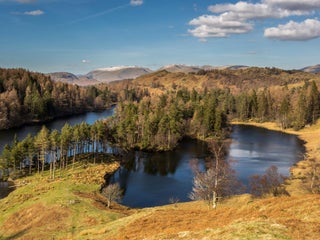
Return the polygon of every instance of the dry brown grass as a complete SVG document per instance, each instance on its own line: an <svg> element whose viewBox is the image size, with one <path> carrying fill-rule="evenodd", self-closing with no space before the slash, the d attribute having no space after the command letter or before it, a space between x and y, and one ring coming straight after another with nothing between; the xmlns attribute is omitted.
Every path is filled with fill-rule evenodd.
<svg viewBox="0 0 320 240"><path fill-rule="evenodd" d="M59 206L46 206L42 204L36 204L17 212L13 214L6 220L2 226L2 234L17 238L24 235L28 232L27 236L24 236L23 239L40 239L43 237L44 239L48 236L52 235L57 232L63 230L68 229L69 226L65 223L70 215L71 215L71 211L66 208L62 208ZM32 231L32 229L36 229L36 231Z"/></svg>
<svg viewBox="0 0 320 240"><path fill-rule="evenodd" d="M252 201L250 198L236 197L230 199L223 203L215 210L208 210L208 207L202 202L193 202L157 208L147 214L124 226L119 230L119 234L111 239L117 239L121 240L128 239L320 239L320 220L318 216L320 213L320 196L316 195L308 195L304 197L290 197L270 198Z"/></svg>

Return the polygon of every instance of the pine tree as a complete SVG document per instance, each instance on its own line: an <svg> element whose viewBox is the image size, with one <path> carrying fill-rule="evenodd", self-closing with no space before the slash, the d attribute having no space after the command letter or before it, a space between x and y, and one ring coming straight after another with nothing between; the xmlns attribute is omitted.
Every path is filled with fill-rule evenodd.
<svg viewBox="0 0 320 240"><path fill-rule="evenodd" d="M48 150L50 146L49 134L49 130L44 126L43 126L39 133L36 135L35 139L35 143L39 150L39 159L42 163L42 169L41 171L43 174L44 170L45 162ZM39 169L38 170L39 172Z"/></svg>

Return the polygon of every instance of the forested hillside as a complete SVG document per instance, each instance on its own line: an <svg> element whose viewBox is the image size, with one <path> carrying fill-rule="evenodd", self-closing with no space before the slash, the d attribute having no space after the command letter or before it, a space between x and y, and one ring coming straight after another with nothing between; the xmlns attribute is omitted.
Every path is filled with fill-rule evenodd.
<svg viewBox="0 0 320 240"><path fill-rule="evenodd" d="M80 87L76 85L71 85L59 82L54 82L47 76L41 73L32 72L22 69L0 69L0 129L6 129L28 123L48 120L56 117L80 113L88 111L103 109L110 105L112 97L110 91L105 87Z"/></svg>
<svg viewBox="0 0 320 240"><path fill-rule="evenodd" d="M118 92L122 89L128 89L132 92L148 92L149 96L160 96L169 94L174 94L177 96L182 93L189 95L196 91L200 96L212 91L222 91L225 93L216 99L218 103L217 106L222 106L222 112L226 113L229 119L238 119L242 121L252 120L260 122L270 121L276 122L283 128L287 128L292 127L296 129L300 129L307 125L315 123L319 116L320 108L320 103L318 87L320 83L320 74L308 73L300 71L289 71L273 68L253 68L234 70L214 70L206 71L202 70L197 73L170 73L166 71L161 71L144 76L132 81L117 82L110 85L110 88ZM127 100L129 96L122 91L121 98Z"/></svg>

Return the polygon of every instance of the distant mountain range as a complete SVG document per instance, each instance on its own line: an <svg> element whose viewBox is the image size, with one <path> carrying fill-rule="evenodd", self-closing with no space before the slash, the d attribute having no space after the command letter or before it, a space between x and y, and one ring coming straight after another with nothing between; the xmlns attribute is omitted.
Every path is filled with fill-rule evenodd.
<svg viewBox="0 0 320 240"><path fill-rule="evenodd" d="M320 73L320 64L312 66L310 66L300 69L305 72L314 73Z"/></svg>
<svg viewBox="0 0 320 240"><path fill-rule="evenodd" d="M47 74L55 81L59 81L73 84L84 85L92 85L102 83L108 83L114 81L128 79L134 79L142 75L147 74L152 72L152 70L145 68L133 66L117 66L119 67L102 68L94 70L84 75L79 75L77 76L71 73L65 72L57 72Z"/></svg>
<svg viewBox="0 0 320 240"><path fill-rule="evenodd" d="M115 67L101 68L93 70L88 73L84 75L76 75L71 73L65 72L57 72L48 74L54 81L58 81L85 86L86 85L93 85L101 83L107 83L120 80L130 79L134 79L141 76L154 72L152 69L135 66L117 66ZM215 69L220 70L224 69L231 70L245 69L250 67L249 66L239 65L234 65L217 67L208 65L202 66L191 66L179 64L173 64L162 67L156 71L164 70L170 72L175 73L179 72L186 73L195 73L201 70L211 71ZM312 73L320 73L320 64L314 66L310 66L300 69L302 71Z"/></svg>
<svg viewBox="0 0 320 240"><path fill-rule="evenodd" d="M119 80L130 79L134 79L142 75L144 75L153 72L153 71L147 68L138 67L134 66L127 66L129 67L123 66L117 66L119 67L102 68L94 70L85 75L88 79L92 79L96 80L100 82L105 82L103 83L110 82Z"/></svg>

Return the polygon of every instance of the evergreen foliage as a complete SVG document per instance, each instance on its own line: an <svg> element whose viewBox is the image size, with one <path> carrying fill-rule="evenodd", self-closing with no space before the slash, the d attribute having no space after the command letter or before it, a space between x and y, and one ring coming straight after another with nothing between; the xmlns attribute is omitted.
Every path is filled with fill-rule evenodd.
<svg viewBox="0 0 320 240"><path fill-rule="evenodd" d="M94 86L88 87L81 87L60 82L55 82L51 81L50 77L40 73L30 72L23 69L4 69L0 68L0 129L6 129L22 125L26 123L43 121L62 116L96 110L104 109L109 106L114 99L108 88L99 88Z"/></svg>
<svg viewBox="0 0 320 240"><path fill-rule="evenodd" d="M158 150L169 150L175 147L182 138L187 136L204 139L208 137L212 137L224 134L227 123L226 111L223 107L226 105L225 101L219 101L219 97L228 94L224 91L220 90L215 90L203 94L199 94L194 90L190 93L186 88L176 92L164 94L158 97L151 98L147 96L142 97L139 101L130 101L120 102L117 107L115 115L107 122L110 132L112 132L112 139L114 143L122 147L130 149L135 148L139 149Z"/></svg>
<svg viewBox="0 0 320 240"><path fill-rule="evenodd" d="M108 144L108 130L106 124L101 121L97 121L92 125L88 125L87 123L83 123L72 126L66 123L60 133L56 130L50 131L44 126L42 128L35 136L28 135L26 138L20 141L18 139L14 140L12 146L6 145L5 146L0 158L0 169L4 170L5 173L11 173L12 177L22 175L31 174L36 172L41 173L46 169L50 169L50 177L55 179L55 168L64 169L70 164L75 164L76 160L76 155L81 154L90 153L94 154L98 152L106 152ZM57 166L57 162L59 162L59 166Z"/></svg>

